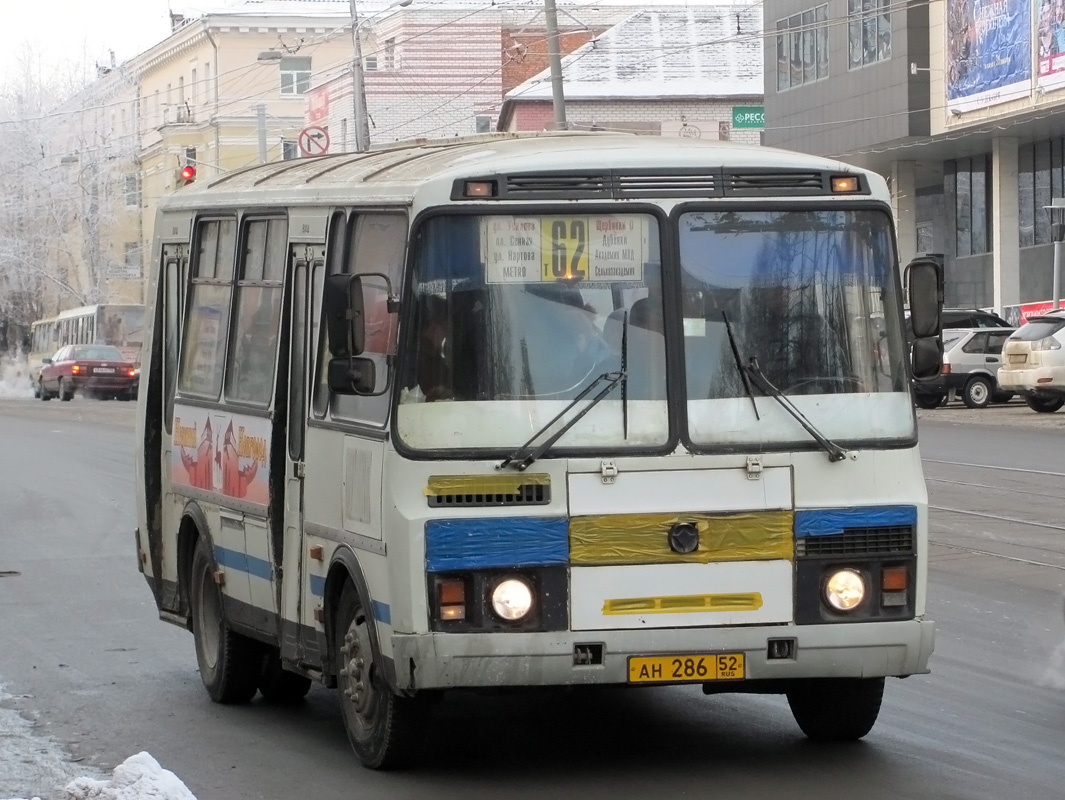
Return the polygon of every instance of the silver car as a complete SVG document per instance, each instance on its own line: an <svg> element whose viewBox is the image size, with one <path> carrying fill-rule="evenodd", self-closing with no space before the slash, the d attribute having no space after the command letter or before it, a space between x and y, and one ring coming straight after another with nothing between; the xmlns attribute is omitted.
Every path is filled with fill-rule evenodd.
<svg viewBox="0 0 1065 800"><path fill-rule="evenodd" d="M922 408L934 408L956 396L969 408L983 408L994 402L1008 402L1014 393L1000 389L997 380L1003 346L1016 328L985 328L943 329L944 356L942 372L938 378L918 383L915 388L917 405Z"/></svg>

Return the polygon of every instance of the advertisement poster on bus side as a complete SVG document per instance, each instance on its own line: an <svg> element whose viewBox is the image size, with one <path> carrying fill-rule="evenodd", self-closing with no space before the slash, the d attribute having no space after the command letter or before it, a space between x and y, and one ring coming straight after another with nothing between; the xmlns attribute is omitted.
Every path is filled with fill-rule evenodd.
<svg viewBox="0 0 1065 800"><path fill-rule="evenodd" d="M268 419L220 411L177 405L174 412L171 478L174 485L202 490L266 507L269 499L269 457L270 423Z"/></svg>
<svg viewBox="0 0 1065 800"><path fill-rule="evenodd" d="M1031 88L1032 72L1032 46L1031 42L1032 12L1031 0L947 0L947 106L949 110L970 111L1027 96Z"/></svg>

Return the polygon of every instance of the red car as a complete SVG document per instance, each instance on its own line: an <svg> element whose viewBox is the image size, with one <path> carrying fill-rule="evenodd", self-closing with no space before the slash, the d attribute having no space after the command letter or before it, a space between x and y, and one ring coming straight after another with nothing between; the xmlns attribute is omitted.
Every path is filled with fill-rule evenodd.
<svg viewBox="0 0 1065 800"><path fill-rule="evenodd" d="M45 359L39 375L38 396L45 401L57 396L64 401L70 401L76 393L90 394L105 399L113 397L124 400L131 400L136 396L139 374L135 364L127 361L116 347L105 345L70 345L60 349L51 359Z"/></svg>

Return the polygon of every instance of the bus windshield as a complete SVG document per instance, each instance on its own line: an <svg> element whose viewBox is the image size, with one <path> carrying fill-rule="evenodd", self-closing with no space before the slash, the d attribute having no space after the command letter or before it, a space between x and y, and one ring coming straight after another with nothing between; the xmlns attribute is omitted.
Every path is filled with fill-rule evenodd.
<svg viewBox="0 0 1065 800"><path fill-rule="evenodd" d="M905 379L903 336L893 311L897 303L893 276L894 254L889 216L874 210L813 210L731 211L683 213L680 224L684 340L690 437L697 444L779 443L803 438L793 419L770 401L757 403L761 420L756 420L724 322L731 323L737 351L745 366L754 358L765 377L831 439L869 439L912 435L914 422Z"/></svg>
<svg viewBox="0 0 1065 800"><path fill-rule="evenodd" d="M645 447L665 444L668 434L659 234L655 217L637 214L535 216L442 216L431 219L423 230L413 278L413 317L406 351L412 354L400 384L397 430L407 446L426 449L516 447L536 433L600 375L625 369L626 381L559 440L558 447Z"/></svg>

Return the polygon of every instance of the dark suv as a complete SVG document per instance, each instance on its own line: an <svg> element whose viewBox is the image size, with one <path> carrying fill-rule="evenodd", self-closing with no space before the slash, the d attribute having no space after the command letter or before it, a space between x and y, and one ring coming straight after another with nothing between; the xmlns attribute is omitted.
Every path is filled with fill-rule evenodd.
<svg viewBox="0 0 1065 800"><path fill-rule="evenodd" d="M944 308L942 312L942 328L1005 328L1012 327L1009 322L992 312L975 309Z"/></svg>

